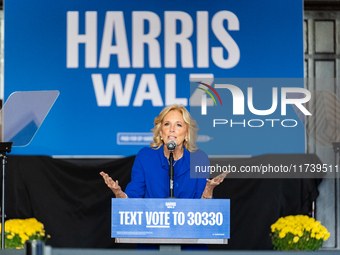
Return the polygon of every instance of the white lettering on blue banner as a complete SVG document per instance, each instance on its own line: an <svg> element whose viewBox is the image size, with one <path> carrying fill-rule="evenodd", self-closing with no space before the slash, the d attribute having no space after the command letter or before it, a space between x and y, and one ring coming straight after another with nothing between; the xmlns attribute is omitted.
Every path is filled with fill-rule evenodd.
<svg viewBox="0 0 340 255"><path fill-rule="evenodd" d="M193 199L181 199L177 200L171 199L112 199L112 228L111 237L122 238L126 237L135 238L141 237L146 238L179 238L226 239L230 238L230 199L209 200Z"/></svg>

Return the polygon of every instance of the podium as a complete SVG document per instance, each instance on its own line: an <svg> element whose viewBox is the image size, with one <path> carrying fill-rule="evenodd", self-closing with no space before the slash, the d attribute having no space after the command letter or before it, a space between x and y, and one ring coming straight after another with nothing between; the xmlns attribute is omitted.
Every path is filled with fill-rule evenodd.
<svg viewBox="0 0 340 255"><path fill-rule="evenodd" d="M230 199L130 199L120 199L112 198L112 204L111 227L111 237L116 239L116 243L142 243L165 244L227 244L230 237Z"/></svg>

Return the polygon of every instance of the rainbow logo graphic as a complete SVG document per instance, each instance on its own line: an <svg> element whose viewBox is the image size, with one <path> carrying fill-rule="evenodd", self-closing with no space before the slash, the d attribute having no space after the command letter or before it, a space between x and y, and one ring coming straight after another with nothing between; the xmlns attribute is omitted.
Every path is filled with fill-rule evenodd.
<svg viewBox="0 0 340 255"><path fill-rule="evenodd" d="M218 98L221 105L222 107L222 102L219 95L214 88L209 85L208 85L204 83L200 82L200 84L205 86L210 89L215 93ZM198 88L204 91L208 94L210 95L210 96L213 100L215 104L216 105L217 105L216 101L213 95L207 90L203 88L199 87Z"/></svg>
<svg viewBox="0 0 340 255"><path fill-rule="evenodd" d="M205 93L203 96L202 94L201 105L201 113L202 115L206 115L207 104L206 95ZM201 82L198 84L205 86L215 93L215 94L219 100L219 101L222 107L222 102L220 97L219 95L213 87L207 84ZM216 107L217 105L216 101L212 93L210 92L206 89L199 87L197 88L200 89L207 93L213 100L215 105Z"/></svg>

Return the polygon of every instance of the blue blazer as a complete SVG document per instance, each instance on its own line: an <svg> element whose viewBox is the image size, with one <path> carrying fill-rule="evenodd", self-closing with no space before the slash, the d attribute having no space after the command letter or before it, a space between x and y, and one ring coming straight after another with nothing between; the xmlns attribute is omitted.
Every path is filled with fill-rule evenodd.
<svg viewBox="0 0 340 255"><path fill-rule="evenodd" d="M159 149L153 149L149 147L145 147L139 151L135 159L131 174L131 181L126 187L125 192L129 198L164 198L169 197L169 164L168 159L164 156L163 147L162 145ZM184 154L174 165L174 196L180 198L201 198L203 192L206 184L206 178L209 178L209 174L199 175L195 174L195 165L206 166L210 165L208 156L202 151L198 150L194 153L190 153L184 146ZM192 173L190 177L190 161L191 164Z"/></svg>

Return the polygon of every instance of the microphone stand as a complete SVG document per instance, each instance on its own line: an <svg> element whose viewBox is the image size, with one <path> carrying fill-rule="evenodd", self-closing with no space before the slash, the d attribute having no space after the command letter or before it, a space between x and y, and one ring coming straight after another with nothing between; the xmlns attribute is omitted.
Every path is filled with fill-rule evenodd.
<svg viewBox="0 0 340 255"><path fill-rule="evenodd" d="M177 145L175 142L175 147L171 148L170 149L168 145L169 152L170 150L169 161L169 192L170 196L166 198L169 199L176 199L176 197L174 197L174 188L173 184L174 170L173 161L174 163L173 151ZM169 251L174 251L181 250L181 246L179 245L160 245L160 251L164 251L162 250Z"/></svg>
<svg viewBox="0 0 340 255"><path fill-rule="evenodd" d="M173 153L174 152L170 151L169 162L169 179L170 183L169 188L170 190L169 194L170 194L169 198L174 198L174 194L173 183L174 169L173 162L174 160Z"/></svg>
<svg viewBox="0 0 340 255"><path fill-rule="evenodd" d="M174 141L172 140L168 142L166 146L167 146L167 148L170 152L168 161L169 163L169 192L170 196L166 198L175 198L174 195L174 187L173 183L174 175L174 159L173 152L175 149L177 145L178 144Z"/></svg>

